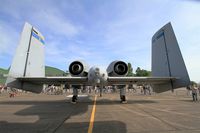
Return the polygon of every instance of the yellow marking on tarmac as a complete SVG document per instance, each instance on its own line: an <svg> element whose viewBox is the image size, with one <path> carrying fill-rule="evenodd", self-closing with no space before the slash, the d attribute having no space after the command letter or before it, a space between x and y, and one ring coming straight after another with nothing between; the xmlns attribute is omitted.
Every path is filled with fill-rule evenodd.
<svg viewBox="0 0 200 133"><path fill-rule="evenodd" d="M94 121L96 108L96 104L97 94L95 97L93 106L91 115L90 120L89 128L88 129L88 133L92 133L93 129Z"/></svg>

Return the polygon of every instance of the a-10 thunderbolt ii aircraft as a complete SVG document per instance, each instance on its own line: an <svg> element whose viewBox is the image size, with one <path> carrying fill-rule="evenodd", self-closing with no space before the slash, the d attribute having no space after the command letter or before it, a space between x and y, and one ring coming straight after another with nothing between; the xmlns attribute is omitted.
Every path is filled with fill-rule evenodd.
<svg viewBox="0 0 200 133"><path fill-rule="evenodd" d="M72 85L73 93L72 102L76 102L77 100L78 93L77 89L84 85L90 85L94 86L97 85L101 87L111 85L116 85L120 89L120 93L121 103L126 102L125 89L125 84L142 83L146 83L151 84L155 92L157 93L175 89L180 87L184 87L190 85L190 81L187 70L178 45L174 32L172 28L171 23L168 23L156 32L152 38L152 73L151 77L126 77L128 71L128 67L126 63L118 60L111 62L105 71L100 69L99 67L93 67L89 68L84 62L80 61L73 61L69 66L70 77L66 76L52 77L45 77L44 49L45 45L44 38L40 32L30 24L26 23L21 34L21 38L14 57L11 65L6 83L7 87L16 88L32 92L39 93L43 90L43 84L68 84Z"/></svg>

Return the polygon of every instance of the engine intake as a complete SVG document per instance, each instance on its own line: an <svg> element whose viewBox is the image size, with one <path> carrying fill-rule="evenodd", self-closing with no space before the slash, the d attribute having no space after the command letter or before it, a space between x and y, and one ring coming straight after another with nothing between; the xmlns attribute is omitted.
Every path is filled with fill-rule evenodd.
<svg viewBox="0 0 200 133"><path fill-rule="evenodd" d="M128 67L126 63L122 61L114 61L108 66L107 71L108 75L111 76L126 76L126 75L128 72Z"/></svg>
<svg viewBox="0 0 200 133"><path fill-rule="evenodd" d="M69 67L69 71L71 75L76 76L87 76L88 72L88 68L86 64L80 61L75 61L71 63Z"/></svg>

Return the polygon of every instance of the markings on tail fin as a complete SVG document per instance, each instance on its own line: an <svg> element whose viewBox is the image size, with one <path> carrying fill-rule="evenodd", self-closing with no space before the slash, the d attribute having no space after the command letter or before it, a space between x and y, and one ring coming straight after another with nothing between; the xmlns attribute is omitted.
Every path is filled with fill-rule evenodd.
<svg viewBox="0 0 200 133"><path fill-rule="evenodd" d="M162 32L158 33L158 35L154 38L152 42L154 43L155 41L159 39L163 36L164 36L164 31L160 31Z"/></svg>
<svg viewBox="0 0 200 133"><path fill-rule="evenodd" d="M164 31L162 31L157 35L156 39L158 40L160 37L164 36Z"/></svg>
<svg viewBox="0 0 200 133"><path fill-rule="evenodd" d="M44 39L40 36L33 30L32 33L33 38L34 37L38 40L43 44L45 44Z"/></svg>

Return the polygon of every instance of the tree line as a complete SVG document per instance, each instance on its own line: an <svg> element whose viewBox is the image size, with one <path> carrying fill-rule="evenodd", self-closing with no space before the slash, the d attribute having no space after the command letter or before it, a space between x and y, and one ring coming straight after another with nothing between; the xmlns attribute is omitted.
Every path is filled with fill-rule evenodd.
<svg viewBox="0 0 200 133"><path fill-rule="evenodd" d="M146 70L144 69L139 68L141 67L137 67L136 71L134 73L133 70L131 63L128 63L128 72L127 76L131 77L131 76L146 77L151 76L151 71ZM194 81L190 81L192 82L189 84L193 85L197 85L200 86L200 82L198 83Z"/></svg>
<svg viewBox="0 0 200 133"><path fill-rule="evenodd" d="M128 72L127 76L137 76L141 77L145 76L146 77L151 75L151 71L145 70L146 69L142 69L139 67L138 66L135 72L133 72L133 69L131 63L128 63Z"/></svg>

